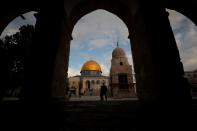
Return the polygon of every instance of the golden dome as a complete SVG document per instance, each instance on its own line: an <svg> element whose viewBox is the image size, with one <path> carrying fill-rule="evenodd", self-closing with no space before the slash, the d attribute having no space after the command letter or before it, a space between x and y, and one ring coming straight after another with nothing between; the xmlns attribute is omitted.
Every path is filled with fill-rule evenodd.
<svg viewBox="0 0 197 131"><path fill-rule="evenodd" d="M83 65L81 69L81 71L85 71L83 70L90 71L97 71L102 72L101 69L100 65L95 61L91 60L89 61L88 61L85 63Z"/></svg>

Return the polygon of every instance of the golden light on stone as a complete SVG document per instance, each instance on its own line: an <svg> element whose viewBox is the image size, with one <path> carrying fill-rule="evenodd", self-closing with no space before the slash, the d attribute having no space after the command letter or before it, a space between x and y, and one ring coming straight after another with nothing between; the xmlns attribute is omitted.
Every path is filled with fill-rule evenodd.
<svg viewBox="0 0 197 131"><path fill-rule="evenodd" d="M91 61L87 61L86 64L85 62L81 69L81 71L85 71L83 70L90 71L97 71L101 72L101 67L100 66L96 61L90 60Z"/></svg>

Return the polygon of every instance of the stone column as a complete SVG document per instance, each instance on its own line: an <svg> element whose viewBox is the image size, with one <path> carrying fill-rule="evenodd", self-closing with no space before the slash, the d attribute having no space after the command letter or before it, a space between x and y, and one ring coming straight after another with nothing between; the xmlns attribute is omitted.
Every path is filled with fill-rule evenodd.
<svg viewBox="0 0 197 131"><path fill-rule="evenodd" d="M136 76L137 89L137 93L140 100L144 102L153 103L160 103L164 102L166 103L181 102L190 100L190 96L187 82L185 80L183 77L184 73L183 68L175 40L168 18L168 14L165 9L157 5L152 4L147 2L141 4L136 12L133 17L133 29L131 34L133 38L133 43L131 44L132 48L133 57Z"/></svg>
<svg viewBox="0 0 197 131"><path fill-rule="evenodd" d="M82 87L82 91L81 89L82 93L83 94L86 89L86 79L83 78L82 81L83 82Z"/></svg>
<svg viewBox="0 0 197 131"><path fill-rule="evenodd" d="M26 88L22 91L24 100L28 101L41 102L51 101L52 95L53 94L52 85L54 77L54 72L58 72L59 73L60 72L56 70L55 71L58 54L59 55L59 59L63 60L65 59L60 59L64 56L60 56L58 48L62 47L61 45L60 47L61 41L62 29L63 25L64 15L63 5L57 2L54 4L49 2L48 5L42 5L40 11L37 15L37 21L35 27L35 34L34 36L32 45L29 46L28 49L25 62L25 76ZM62 83L58 83L58 81L57 80L58 86L62 87ZM62 65L58 66L62 69ZM57 9L53 10L52 7Z"/></svg>
<svg viewBox="0 0 197 131"><path fill-rule="evenodd" d="M72 38L71 37L71 31L69 29L67 23L66 25L66 21L62 21L65 23L62 23L62 28L60 36L60 41L57 52L56 57L54 71L52 93L53 97L60 98L64 96L64 89L67 85L68 83L67 79L68 75L67 71L68 71L69 60L70 50L70 42ZM66 17L65 15L64 17Z"/></svg>

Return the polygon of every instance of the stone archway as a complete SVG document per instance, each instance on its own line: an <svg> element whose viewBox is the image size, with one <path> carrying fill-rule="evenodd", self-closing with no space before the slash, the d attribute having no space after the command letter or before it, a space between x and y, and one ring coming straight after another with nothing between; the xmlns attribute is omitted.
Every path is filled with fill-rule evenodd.
<svg viewBox="0 0 197 131"><path fill-rule="evenodd" d="M90 80L86 80L86 87L84 88L90 88L91 84Z"/></svg>
<svg viewBox="0 0 197 131"><path fill-rule="evenodd" d="M124 19L124 23L127 23L127 26L129 26L131 30L132 21L132 17L130 11L130 9L121 2L120 1L116 1L114 5L114 1L100 2L102 1L92 1L94 2L87 1L83 2L77 5L72 9L70 14L68 18L70 25L70 26L72 30L74 26L78 21L81 17L89 13L98 9L103 9L112 13L120 18ZM91 4L96 4L92 7L91 8ZM85 5L85 7L84 7L80 5ZM98 90L100 86L98 84ZM77 7L81 6L80 7L80 8ZM91 2L89 3L87 2ZM113 2L113 4L111 3ZM95 6L96 5L98 6Z"/></svg>
<svg viewBox="0 0 197 131"><path fill-rule="evenodd" d="M25 19L24 15L27 13L34 11L36 15L36 13L38 13L36 8L35 7L31 7L27 6L26 7L22 7L18 9L14 8L12 9L15 11L11 11L7 14L3 12L0 13L0 34L3 35L3 32L9 24L13 22L17 17L22 17L20 18ZM4 56L4 58L2 59L0 58L2 60L1 63L2 63L0 67L0 78L2 78L0 84L1 88L0 89L1 90L0 99L2 98L5 92L4 91L9 88L10 78L12 76L9 76L10 74L7 69L8 65L6 66L7 63L9 58L5 58L8 56L14 52L14 50L12 50L12 52L10 52L5 56L0 50L0 56ZM21 75L20 73L20 78L24 78L20 80L20 83L22 83L22 85L20 85L20 89L19 91L21 97L21 90L23 91L27 86L25 80L27 80L24 75L26 70L26 68ZM23 51L23 56L24 57L28 56L28 46L31 46L27 44L25 44L25 48L23 48L22 53ZM20 7L19 3L17 3L16 6ZM25 62L24 59L25 58L23 58L23 62ZM23 64L24 67L27 65ZM16 52L17 48L15 48L15 50ZM19 80L17 80L15 81L19 82ZM16 78L17 78L16 76L15 80ZM11 88L13 88L12 86ZM4 14L1 14L2 13Z"/></svg>
<svg viewBox="0 0 197 131"><path fill-rule="evenodd" d="M87 13L99 8L104 9L115 14L125 22L129 30L133 44L131 45L132 49L137 85L137 92L141 101L156 101L163 100L167 93L169 97L168 102L172 99L176 100L181 99L188 98L186 86L187 86L182 77L183 71L175 41L170 27L166 12L164 8L167 7L182 12L196 23L196 17L193 13L195 12L195 3L191 1L185 2L176 6L173 1L162 2L154 4L150 2L143 2L139 0L133 1L121 0L114 2L113 0L105 1L92 0L78 1L74 1L73 7L71 2L61 0L61 1L42 5L41 3L34 3L33 5L25 7L18 1L13 4L13 11L5 13L2 9L0 14L1 23L4 23L1 29L7 24L5 15L10 16L15 12L19 12L21 9L27 10L31 9L40 12L39 21L37 24L37 30L36 37L34 41L36 44L31 46L29 61L27 75L28 80L26 82L33 87L36 87L35 91L40 91L38 95L30 93L31 97L39 96L41 98L50 98L52 93L55 96L62 96L63 88L65 80L68 66L70 44L71 36L70 37L71 31L77 20ZM9 0L5 6L10 7ZM50 10L55 7L58 10ZM168 83L164 80L168 77ZM169 76L169 71L173 75ZM168 86L170 82L172 86ZM166 54L166 49L169 52Z"/></svg>
<svg viewBox="0 0 197 131"><path fill-rule="evenodd" d="M66 60L65 55L70 52L65 51L66 44L65 46L65 41L69 39L69 35L67 35L65 31L67 27L65 27L65 17L63 7L63 1L59 2L53 3L48 2L47 6L40 3L34 2L31 4L26 4L16 1L18 2L14 2L14 6L11 11L6 14L3 10L0 14L0 23L1 21L0 30L1 32L10 21L17 16L29 11L33 10L39 12L36 16L37 20L35 27L35 35L33 39L32 45L28 45L27 57L25 63L25 80L26 86L23 92L22 98L26 101L40 101L42 100L47 101L51 99L51 96L56 97L56 96L60 97L64 97L64 91L66 78L65 73L61 73L64 69L66 73L66 69L65 62ZM54 11L50 11L51 7L58 8ZM10 2L4 4L11 8ZM59 14L57 18L56 14ZM62 42L63 44L59 44ZM61 62L59 61L61 58ZM57 19L51 19L56 18Z"/></svg>
<svg viewBox="0 0 197 131"><path fill-rule="evenodd" d="M149 3L150 1L145 2L141 0L137 0L133 3L129 0L124 0L128 8L120 8L121 5L109 0L108 2L113 2L110 4L103 4L103 8L119 16L127 25L130 31L134 44L132 44L133 55L137 82L137 91L140 101L152 104L159 103L171 110L176 106L177 102L184 106L190 104L190 96L188 96L187 84L182 77L183 71L175 41L169 23L165 9L166 5L159 3L155 4ZM80 9L74 10L72 14L75 17L72 21L68 16L72 13L65 11L64 2L63 0L51 3L48 1L43 5L36 3L36 9L41 13L39 16L39 21L37 24L37 33L34 41L34 45L30 46L30 50L27 63L28 69L26 73L26 80L27 86L30 90L26 92L24 96L33 108L25 108L24 111L29 111L36 112L34 118L31 114L26 117L20 116L23 120L18 123L17 121L11 122L8 124L13 125L24 123L27 117L31 120L36 117L42 117L35 124L34 128L53 129L57 129L62 121L60 121L59 117L61 113L56 114L50 113L51 110L55 112L60 111L56 109L60 106L54 105L54 109L45 104L50 101L52 96L62 96L64 82L67 77L66 73L68 68L69 54L71 36L70 35L77 16L79 19L81 16L94 9L101 8L101 4L97 4L96 0L88 0L86 6L82 5L84 12L79 12ZM197 23L196 8L197 4L191 0L185 0L183 4L178 9L172 3L177 0L164 0L168 1L171 8L181 12L181 9ZM10 0L7 0L8 5L3 5L8 8L12 8L12 11L4 11L0 8L0 23L6 22L2 25L7 25L6 19L1 16L11 16L10 12L18 12L19 9L25 9L19 5L25 5L17 2L10 4ZM148 115L146 115L138 119L147 124L148 121L153 117L153 122L158 119L161 120L167 118L175 118L177 114L172 117L168 114L167 116L161 115L155 117L152 116L158 108L157 108ZM21 114L21 112L18 113L13 107L13 113L7 112L6 118L2 116L2 120L6 123L8 119L13 117L14 113ZM81 0L69 1L67 0L69 7L73 1L76 2ZM46 125L39 125L44 122L47 123L53 123ZM46 118L46 116L54 116L50 119ZM37 116L36 114L44 114L44 116ZM72 9L73 7L66 8L66 10ZM196 7L191 9L189 5ZM183 110L182 108L177 107L176 109ZM0 73L2 79L3 78L2 73ZM184 117L187 113L181 115ZM21 128L21 125L15 128ZM128 12L124 11L129 8ZM130 8L134 8L131 12ZM30 5L27 2L26 5Z"/></svg>
<svg viewBox="0 0 197 131"><path fill-rule="evenodd" d="M137 93L140 100L146 102L171 101L171 99L175 100L189 98L187 90L185 86L180 86L182 81L183 69L182 64L180 60L174 37L169 22L167 14L164 7L160 6L161 5L154 6L150 3L138 1L138 2L131 1L128 6L128 1L102 1L94 0L92 1L86 0L76 4L70 11L68 18L68 23L71 30L79 19L86 14L97 9L103 9L113 13L123 20L129 29L130 37L133 43L131 45L134 63L134 69L136 73ZM168 78L168 80L171 84L171 86L165 82L166 78ZM171 76L167 75L169 70L173 75ZM168 54L164 56L166 50L169 50ZM169 96L168 99L165 99L166 94ZM161 49L161 45L165 45ZM181 89L177 89L178 86Z"/></svg>

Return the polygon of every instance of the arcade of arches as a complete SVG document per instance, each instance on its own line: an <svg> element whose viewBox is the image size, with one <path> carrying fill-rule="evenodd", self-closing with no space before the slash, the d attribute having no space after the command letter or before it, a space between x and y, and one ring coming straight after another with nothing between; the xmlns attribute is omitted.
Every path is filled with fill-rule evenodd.
<svg viewBox="0 0 197 131"><path fill-rule="evenodd" d="M10 6L9 0L4 2L4 6L12 10L7 11L0 8L0 30L1 32L12 19L19 15L32 10L39 12L36 16L37 20L35 27L35 35L32 44L28 47L25 72L26 84L22 92L22 99L30 101L47 101L52 99L50 98L60 98L64 96L65 78L65 73L68 69L69 54L70 48L71 33L74 26L79 19L86 14L97 9L103 9L113 13L122 19L129 29L130 38L133 42L131 46L134 64L134 68L136 75L137 91L138 97L140 101L149 103L161 101L166 102L176 101L181 103L190 101L191 99L187 81L183 77L184 73L178 50L176 44L168 18L168 14L165 9L166 8L173 9L183 14L192 20L196 25L197 21L197 18L195 14L197 3L192 0L185 0L177 4L177 0L159 0L161 1L156 3L147 2L140 0L108 0L104 1L98 0L71 0L73 1L63 0L49 2L42 4L39 2L35 1L31 4L32 5L14 1ZM4 77L5 73L1 67L1 89L7 81Z"/></svg>

